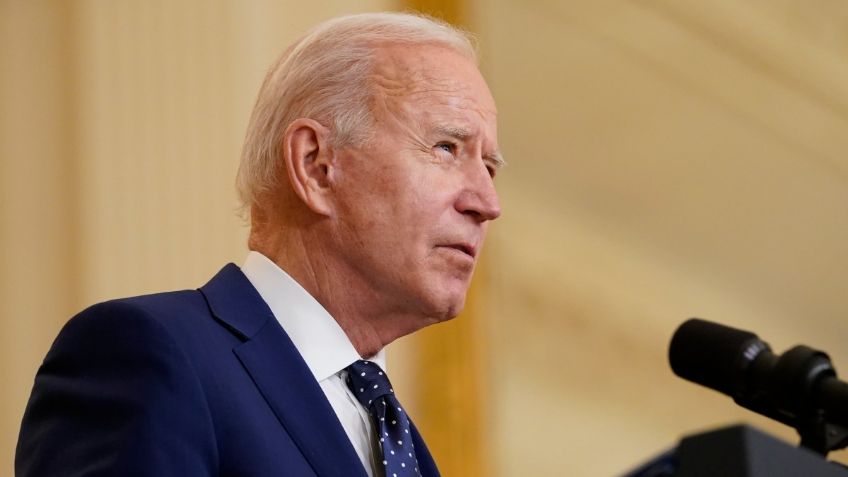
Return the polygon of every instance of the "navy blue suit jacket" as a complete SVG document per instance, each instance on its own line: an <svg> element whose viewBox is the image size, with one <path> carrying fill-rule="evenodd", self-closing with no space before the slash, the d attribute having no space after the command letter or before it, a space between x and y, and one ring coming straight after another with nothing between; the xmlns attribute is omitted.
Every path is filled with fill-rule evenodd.
<svg viewBox="0 0 848 477"><path fill-rule="evenodd" d="M52 346L36 376L34 388L24 416L14 464L18 477L55 476L252 476L366 477L365 471L327 399L287 334L239 268L230 263L201 289L159 294L111 301L92 306L69 321ZM413 438L423 476L439 475L418 432L413 425Z"/></svg>

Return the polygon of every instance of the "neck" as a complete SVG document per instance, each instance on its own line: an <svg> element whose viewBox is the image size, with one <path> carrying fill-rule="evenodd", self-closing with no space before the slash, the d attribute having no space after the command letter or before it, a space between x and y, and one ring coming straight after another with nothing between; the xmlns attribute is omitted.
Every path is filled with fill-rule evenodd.
<svg viewBox="0 0 848 477"><path fill-rule="evenodd" d="M381 296L336 257L337 252L329 247L319 223L309 227L281 226L252 229L248 248L263 254L284 270L329 312L345 333L361 357L368 358L399 337L417 330L411 324L419 321L395 312L388 308L385 298Z"/></svg>

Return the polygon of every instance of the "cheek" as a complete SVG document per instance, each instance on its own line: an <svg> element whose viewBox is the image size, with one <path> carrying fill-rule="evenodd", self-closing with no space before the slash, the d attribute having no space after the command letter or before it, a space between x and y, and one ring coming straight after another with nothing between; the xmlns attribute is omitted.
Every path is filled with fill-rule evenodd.
<svg viewBox="0 0 848 477"><path fill-rule="evenodd" d="M395 156L390 165L384 160L379 168L377 160L356 171L348 171L338 189L339 220L345 224L349 232L355 233L362 246L375 245L384 253L409 253L418 255L413 247L425 245L440 233L440 227L448 225L453 204L451 194L456 188L456 177L442 165L431 163L418 158L400 156Z"/></svg>
<svg viewBox="0 0 848 477"><path fill-rule="evenodd" d="M409 170L407 171L387 171L374 179L366 191L364 197L359 201L368 212L374 214L375 222L379 222L398 231L414 227L433 201L427 190L431 190L437 185L431 183L420 174L414 174Z"/></svg>
<svg viewBox="0 0 848 477"><path fill-rule="evenodd" d="M339 188L337 195L338 205L338 214L337 219L344 236L341 240L345 240L351 245L364 249L364 253L371 255L390 253L397 247L396 241L403 235L410 219L404 216L403 211L406 207L403 203L411 198L404 192L402 185L382 177L366 176L368 177L348 177L348 182Z"/></svg>

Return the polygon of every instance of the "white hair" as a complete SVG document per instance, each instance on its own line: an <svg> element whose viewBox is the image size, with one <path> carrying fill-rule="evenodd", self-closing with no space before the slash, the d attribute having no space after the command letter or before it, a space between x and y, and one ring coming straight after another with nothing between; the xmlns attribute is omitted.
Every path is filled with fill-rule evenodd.
<svg viewBox="0 0 848 477"><path fill-rule="evenodd" d="M373 128L371 105L374 88L370 81L376 51L383 44L434 44L449 47L476 63L476 53L473 39L465 32L438 20L417 14L395 13L366 13L335 18L320 24L285 50L266 75L248 125L236 182L243 212L258 202L263 194L275 189L286 169L282 166L282 146L284 133L291 122L304 117L316 120L331 130L330 144L334 147L361 146L370 139Z"/></svg>

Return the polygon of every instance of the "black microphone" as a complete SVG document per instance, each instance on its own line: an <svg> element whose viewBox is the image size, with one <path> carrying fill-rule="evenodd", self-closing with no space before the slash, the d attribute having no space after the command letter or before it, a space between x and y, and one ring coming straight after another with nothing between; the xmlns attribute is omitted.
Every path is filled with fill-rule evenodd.
<svg viewBox="0 0 848 477"><path fill-rule="evenodd" d="M802 436L802 445L824 454L843 442L821 441L834 430L826 426L848 427L848 383L839 380L827 354L803 345L795 346L781 355L775 355L768 344L753 333L699 319L690 319L682 324L673 335L669 349L669 362L674 373L680 377L731 396L737 404L796 428Z"/></svg>

